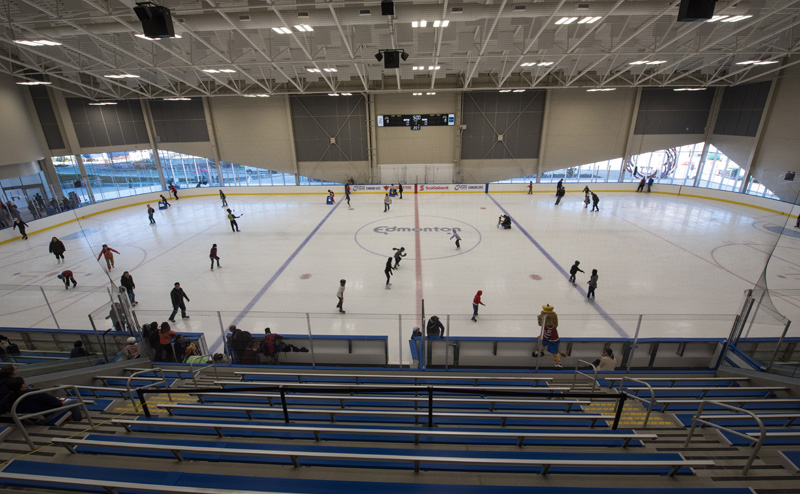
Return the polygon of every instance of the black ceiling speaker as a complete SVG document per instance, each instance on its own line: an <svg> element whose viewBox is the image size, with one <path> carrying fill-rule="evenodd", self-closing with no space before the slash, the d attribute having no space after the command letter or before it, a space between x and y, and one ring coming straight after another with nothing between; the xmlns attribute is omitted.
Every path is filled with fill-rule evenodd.
<svg viewBox="0 0 800 494"><path fill-rule="evenodd" d="M702 21L710 19L713 17L716 0L682 0L679 8L678 19L679 22L685 22Z"/></svg>
<svg viewBox="0 0 800 494"><path fill-rule="evenodd" d="M382 0L381 3L381 12L383 16L390 15L388 16L394 15L394 5L392 0Z"/></svg>
<svg viewBox="0 0 800 494"><path fill-rule="evenodd" d="M167 38L175 36L170 10L168 8L154 4L150 2L138 2L134 8L134 11L142 24L144 35L149 38Z"/></svg>
<svg viewBox="0 0 800 494"><path fill-rule="evenodd" d="M408 57L409 59L409 54L407 52L403 51L401 53L401 57L403 61L407 61Z"/></svg>
<svg viewBox="0 0 800 494"><path fill-rule="evenodd" d="M400 64L400 52L396 50L389 50L384 52L384 69L395 69L399 68Z"/></svg>

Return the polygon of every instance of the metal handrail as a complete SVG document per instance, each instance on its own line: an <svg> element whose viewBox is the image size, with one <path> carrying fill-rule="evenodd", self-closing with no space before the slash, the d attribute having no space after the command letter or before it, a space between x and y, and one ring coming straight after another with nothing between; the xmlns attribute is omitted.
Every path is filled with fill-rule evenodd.
<svg viewBox="0 0 800 494"><path fill-rule="evenodd" d="M748 410L723 403L711 400L706 401L704 400L692 420L692 425L683 448L687 448L693 435L698 423L711 426L717 429L725 431L748 440L755 443L753 448L753 452L748 459L742 471L742 475L746 475L755 459L766 438L766 429L761 419L754 413ZM759 426L760 432L758 439L741 432L735 430L703 419L701 415L705 406L707 403L726 408L732 411L746 414L752 417Z"/></svg>
<svg viewBox="0 0 800 494"><path fill-rule="evenodd" d="M598 388L597 377L597 370L596 366L592 363L578 358L575 368L575 373L573 377L573 382L572 386L575 387L577 383L577 379L578 375L586 377L592 380L592 387L591 392L593 393ZM592 367L593 373L593 377L591 377L578 369L580 363L586 364Z"/></svg>
<svg viewBox="0 0 800 494"><path fill-rule="evenodd" d="M81 407L90 424L95 425L91 417L84 401L78 392L76 387L71 385L65 385L56 387L26 392L13 403L10 412L12 418L17 428L21 433L32 451L37 449L26 429L22 421L27 419L45 416L57 411L66 410L77 407ZM35 394L42 394L56 391L72 389L78 402L38 412L21 415L17 414L17 409L22 400ZM72 398L67 391L68 398Z"/></svg>
<svg viewBox="0 0 800 494"><path fill-rule="evenodd" d="M196 362L189 362L189 371L195 388L198 388L199 386L195 377L200 374L204 370L209 368L213 368L215 375L215 380L219 378L218 374L218 370L216 364L213 360L213 355L207 354L200 357L210 357L209 365L206 364L206 366L201 368L195 374L193 371L193 366Z"/></svg>
<svg viewBox="0 0 800 494"><path fill-rule="evenodd" d="M647 428L652 409L655 402L655 397L653 388L650 384L643 380L634 378L625 375L620 382L619 391L620 394L624 394L641 402L646 401L636 394L624 392L624 384L626 380L643 384L647 387L650 393L650 397L644 422L643 428Z"/></svg>
<svg viewBox="0 0 800 494"><path fill-rule="evenodd" d="M134 398L133 390L136 389L154 387L158 387L159 384L163 384L164 389L168 389L163 369L159 368L153 368L151 369L145 369L133 373L126 379L126 387L130 400L134 407L134 410L138 410L139 405ZM136 375L148 372L159 373L161 376L161 381L157 381L152 383L137 387L132 387L131 382ZM168 394L169 401L173 401L171 394Z"/></svg>

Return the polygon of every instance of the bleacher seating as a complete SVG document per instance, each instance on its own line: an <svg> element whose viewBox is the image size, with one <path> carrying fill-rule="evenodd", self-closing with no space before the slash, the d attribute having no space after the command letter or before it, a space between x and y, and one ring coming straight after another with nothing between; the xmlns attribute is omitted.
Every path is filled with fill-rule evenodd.
<svg viewBox="0 0 800 494"><path fill-rule="evenodd" d="M743 415L730 418L726 407L713 408L708 396L755 405L799 406L786 385L753 384L744 377L726 378L707 373L676 375L636 375L651 387L626 379L621 389L654 401L685 400L671 405L695 409L658 415L665 425L645 430L642 423L611 428L620 382L617 375L598 382L603 388L572 387L573 378L554 374L458 372L307 370L219 367L199 375L186 366L154 364L157 370L142 362L93 371L78 388L80 394L98 396L89 411L104 424L91 431L81 424L64 424L65 430L34 426L33 440L52 457L53 468L41 469L41 462L15 459L0 474L0 486L95 492L111 489L124 492L279 492L339 492L423 492L447 488L467 492L498 492L599 493L593 486L607 484L609 493L658 493L664 476L674 475L664 493L697 494L710 487L724 488L718 492L751 492L737 480L740 466L752 450L747 439L737 443L710 426L696 428L703 447L682 447L696 410L704 403L703 416L748 436L756 429ZM795 472L787 466L793 452L779 458L778 449L798 444L800 433L791 408L753 408L769 430L765 446L771 453L758 455L752 467L768 473L770 485L790 486ZM143 417L141 406L130 406L136 389L143 389L151 417ZM638 400L628 399L633 422L643 410ZM346 471L356 482L339 481L338 471ZM578 485L572 484L577 475L586 476ZM470 485L450 487L451 480ZM7 438L17 443L13 430Z"/></svg>

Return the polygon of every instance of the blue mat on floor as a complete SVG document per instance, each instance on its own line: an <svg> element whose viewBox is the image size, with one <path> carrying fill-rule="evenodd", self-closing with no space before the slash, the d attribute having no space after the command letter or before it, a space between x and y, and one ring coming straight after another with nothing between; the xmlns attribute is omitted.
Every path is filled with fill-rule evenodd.
<svg viewBox="0 0 800 494"><path fill-rule="evenodd" d="M59 464L20 460L13 460L3 471L10 473L38 475L42 473L44 465L50 477L62 477L76 479L146 483L161 485L215 489L243 490L273 492L287 492L301 494L370 494L378 492L382 494L440 494L444 492L464 494L753 494L749 488L624 488L616 487L600 488L582 487L461 485L411 483L392 483L257 477L191 473L137 469L129 469ZM40 487L50 490L58 487L51 484L11 481L0 481L0 485ZM101 489L86 488L80 490L88 492L106 492ZM79 489L65 485L62 489L75 490ZM119 490L121 494L128 494L135 491Z"/></svg>

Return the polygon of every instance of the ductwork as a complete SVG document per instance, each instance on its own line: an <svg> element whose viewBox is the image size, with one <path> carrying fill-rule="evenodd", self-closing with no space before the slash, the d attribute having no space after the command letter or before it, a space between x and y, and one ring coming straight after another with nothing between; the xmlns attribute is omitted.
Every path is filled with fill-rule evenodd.
<svg viewBox="0 0 800 494"><path fill-rule="evenodd" d="M211 13L182 12L178 7L172 12L176 33L182 33L181 24L195 32L231 31L231 25L215 12ZM317 7L287 9L276 7L289 24L307 24L313 28L336 27L336 21L325 3ZM268 30L274 27L284 27L273 12L255 11L238 8L221 8L241 30ZM387 18L381 16L379 5L370 5L362 7L336 8L339 23L343 26L388 26ZM455 6L464 10L458 13L452 12L453 6L451 2L448 13L443 17L453 24L463 22L477 23L494 20L497 16L497 7L489 5L463 4ZM409 24L413 21L424 19L430 22L443 19L441 5L397 4L395 11L395 24L401 23ZM559 2L509 4L500 15L500 19L531 19L551 16ZM603 16L609 11L613 2L576 2L567 4L557 11L556 17L574 17ZM628 1L615 10L612 16L640 16L647 17L661 13L668 1ZM97 35L131 32L119 23L92 23L93 18L88 18L84 21L74 20L90 33ZM55 39L76 35L75 30L68 26L37 27L27 24L44 37ZM747 1L725 10L727 15L753 14ZM139 25L131 9L129 22L133 25ZM727 6L720 1L717 6L718 11ZM239 15L246 15L250 20L239 20ZM522 5L525 10L517 10ZM370 14L362 14L367 9Z"/></svg>

